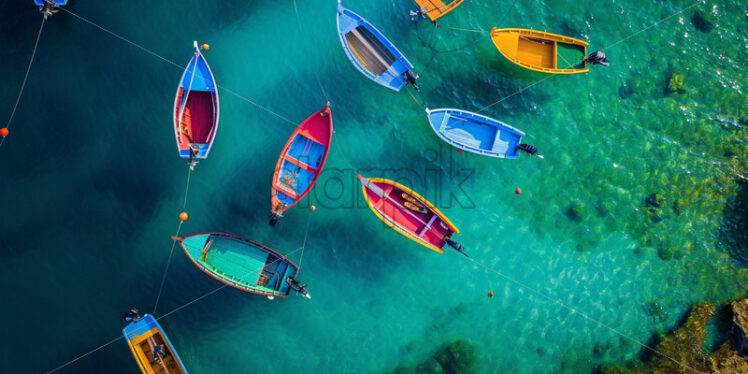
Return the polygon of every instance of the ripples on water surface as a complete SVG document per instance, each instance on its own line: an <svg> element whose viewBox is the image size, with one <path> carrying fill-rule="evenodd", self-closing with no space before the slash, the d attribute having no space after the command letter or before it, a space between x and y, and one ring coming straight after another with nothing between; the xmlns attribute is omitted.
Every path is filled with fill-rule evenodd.
<svg viewBox="0 0 748 374"><path fill-rule="evenodd" d="M747 33L743 4L735 0L703 3L606 51L612 67L595 67L586 75L552 77L484 111L521 129L547 158L512 161L484 158L445 147L430 128L423 112L405 92L394 93L367 80L346 61L335 32L335 1L298 1L302 33L291 2L227 1L216 4L193 0L178 3L143 1L124 3L71 1L70 9L182 65L188 63L193 39L212 45L206 55L219 83L294 121L301 121L326 102L314 76L318 75L332 103L337 139L312 201L320 207L313 216L301 275L315 298L270 301L228 288L162 320L190 372L380 372L423 360L450 339L465 339L477 345L476 372L587 372L598 365L635 358L640 346L452 253L437 255L384 228L367 208L332 209L320 186L332 195L342 187L333 177L343 176L345 201L358 202L360 191L348 169L408 169L442 183L421 187L462 231L460 238L472 258L641 342L675 324L694 300L720 302L745 293L746 269L729 254L745 258L744 213L731 169L745 165L747 102L744 94ZM175 155L171 115L174 90L181 71L62 12L47 23L33 70L10 136L0 152L1 248L5 347L0 356L12 372L44 372L119 335L121 313L133 306L152 310L182 201L186 166ZM590 51L602 49L691 4L686 1L520 1L505 19L509 2L471 0L443 19L436 31L426 20L415 26L408 21L409 2L347 0L345 4L381 28L422 72L420 100L431 108L446 106L477 110L537 81L504 64L488 37L459 52L438 54L425 71L435 49L450 50L471 43L482 35L446 28L534 27L592 41ZM308 210L292 209L277 228L268 228L270 178L277 157L293 126L223 91L221 128L209 160L200 163L193 176L183 233L211 230L240 234L287 253L301 246ZM4 77L0 100L9 115L40 22L31 4L0 3ZM176 250L159 308L163 314L219 286ZM120 341L67 368L65 372L133 372L137 369L125 344ZM709 32L698 31L691 20L696 9L717 12L720 26ZM664 89L673 73L684 75L685 93L667 93ZM447 176L463 169L475 170L460 189ZM663 309L657 317L647 315L652 300ZM452 191L468 209L448 199ZM648 206L645 200L650 195L661 207Z"/></svg>

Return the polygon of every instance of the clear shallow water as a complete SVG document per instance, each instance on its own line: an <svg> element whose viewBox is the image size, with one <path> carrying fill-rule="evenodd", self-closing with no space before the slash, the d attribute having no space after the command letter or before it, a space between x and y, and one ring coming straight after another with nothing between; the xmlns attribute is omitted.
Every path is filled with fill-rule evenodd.
<svg viewBox="0 0 748 374"><path fill-rule="evenodd" d="M451 338L467 339L477 346L476 372L578 372L637 356L640 346L452 253L437 255L384 228L362 202L353 169L391 169L385 176L406 178L439 206L462 231L459 238L473 258L641 342L673 325L694 300L722 301L743 294L748 274L717 244L724 205L736 190L721 142L748 144L745 133L735 133L730 123L745 118L744 72L747 29L739 1L717 4L720 27L707 34L693 28L691 10L606 51L614 65L582 75L549 79L484 111L528 133L526 140L540 149L547 159L496 160L457 152L443 145L429 127L425 115L406 92L394 93L367 80L347 62L335 34L335 1L298 2L302 33L291 2L184 2L179 6L148 2L104 4L75 1L68 8L182 65L189 59L192 39L212 44L206 55L219 83L295 121L301 121L326 102L314 76L316 71L332 103L336 135L327 168L311 198L319 209L312 216L301 273L314 299L267 300L227 288L161 320L191 372L384 372L403 362L418 363ZM186 165L175 155L171 115L175 87L182 71L62 13L48 21L26 92L0 156L2 286L6 289L2 336L8 337L0 355L12 372L45 372L118 336L120 314L134 305L151 312L182 202ZM277 156L293 126L223 91L221 128L209 160L200 163L192 177L184 233L211 230L236 233L288 253L301 246L309 210L293 208L276 228L268 227L270 179ZM409 2L349 1L345 4L374 23L398 45L422 74L418 99L433 108L446 106L477 110L539 80L507 68L487 37L460 52L434 55L425 42L443 51L473 43L480 34L408 23ZM521 1L500 26L507 4L475 0L442 19L440 25L464 28L532 27L592 40L590 51L604 48L690 4L684 1L619 2L605 6L587 1ZM32 6L6 2L0 4L2 35L8 35L1 55L6 74L0 95L8 116L27 62L39 20ZM159 306L160 315L215 289L219 284L197 270L177 248ZM137 369L124 342L120 340L60 372L133 372ZM668 214L656 225L644 212L644 198L651 193L663 193L670 206L682 196L693 213ZM666 95L662 89L671 71L685 74L686 93ZM657 256L667 246L692 248L669 262ZM665 312L658 319L647 314L645 304L655 299ZM586 214L578 221L567 214L571 203L583 204ZM619 91L625 82L636 91L623 100ZM689 193L678 187L691 177ZM697 6L710 11L716 2ZM606 348L594 355L595 343Z"/></svg>

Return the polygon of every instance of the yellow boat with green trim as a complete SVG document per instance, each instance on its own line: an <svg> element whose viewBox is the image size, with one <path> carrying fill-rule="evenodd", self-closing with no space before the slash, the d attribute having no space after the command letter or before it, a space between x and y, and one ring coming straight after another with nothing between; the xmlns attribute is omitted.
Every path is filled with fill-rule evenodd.
<svg viewBox="0 0 748 374"><path fill-rule="evenodd" d="M463 254L463 247L451 239L453 234L459 234L459 229L432 204L416 192L394 181L381 178L373 178L369 179L358 175L366 202L378 218L403 235L416 242L436 252L444 253L443 246L448 245Z"/></svg>
<svg viewBox="0 0 748 374"><path fill-rule="evenodd" d="M492 41L501 54L515 64L527 69L539 72L554 74L571 74L584 73L588 71L586 60L588 43L582 40L561 35L529 29L513 28L500 29L493 27L490 34Z"/></svg>

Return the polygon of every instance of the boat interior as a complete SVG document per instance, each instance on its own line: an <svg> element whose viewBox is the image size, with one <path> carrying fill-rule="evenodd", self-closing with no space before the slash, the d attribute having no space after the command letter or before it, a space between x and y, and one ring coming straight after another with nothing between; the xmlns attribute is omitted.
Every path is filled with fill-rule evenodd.
<svg viewBox="0 0 748 374"><path fill-rule="evenodd" d="M424 213L420 208L426 205L413 196L408 192L389 184L384 184L376 183L384 192L385 196L383 197L375 193L369 193L369 197L374 207L390 220L395 222L399 226L425 242L440 248L444 245L444 236L449 231L448 227L439 216L429 209ZM417 205L409 208L413 201L417 201Z"/></svg>
<svg viewBox="0 0 748 374"><path fill-rule="evenodd" d="M174 357L170 347L164 340L160 332L161 331L156 331L152 336L145 339L138 344L138 347L142 354L141 358L145 364L147 364L154 374L170 374L181 373L183 372ZM154 356L154 348L160 346L163 354L160 358Z"/></svg>
<svg viewBox="0 0 748 374"><path fill-rule="evenodd" d="M521 61L534 66L552 69L567 69L584 67L583 61L585 51L584 47L577 45L536 38L520 35L518 39L518 44L516 58Z"/></svg>
<svg viewBox="0 0 748 374"><path fill-rule="evenodd" d="M180 132L184 137L183 141L198 144L203 144L208 142L214 123L215 112L212 92L200 91L191 91L187 99L181 121L180 126ZM179 108L176 108L177 112L176 115L179 116ZM178 100L182 100L181 94Z"/></svg>
<svg viewBox="0 0 748 374"><path fill-rule="evenodd" d="M375 37L373 33L363 26L357 26L345 35L346 42L361 66L373 75L378 77L384 73L397 59L386 46L385 46Z"/></svg>
<svg viewBox="0 0 748 374"><path fill-rule="evenodd" d="M278 257L272 254L268 254L265 264L258 278L257 285L272 289L279 292L285 284L284 280L285 280L287 271L289 267L287 262L283 261Z"/></svg>

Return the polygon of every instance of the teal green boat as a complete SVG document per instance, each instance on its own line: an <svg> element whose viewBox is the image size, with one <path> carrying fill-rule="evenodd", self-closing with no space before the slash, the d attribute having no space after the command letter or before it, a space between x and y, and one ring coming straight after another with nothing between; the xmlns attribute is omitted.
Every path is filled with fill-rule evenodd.
<svg viewBox="0 0 748 374"><path fill-rule="evenodd" d="M271 299L278 297L286 298L293 291L307 298L311 298L306 289L306 285L302 285L294 278L298 271L298 266L276 251L259 243L230 234L211 232L195 234L183 237L173 237L174 240L178 240L187 256L197 267L210 276L223 283L241 290L252 293L266 296Z"/></svg>

